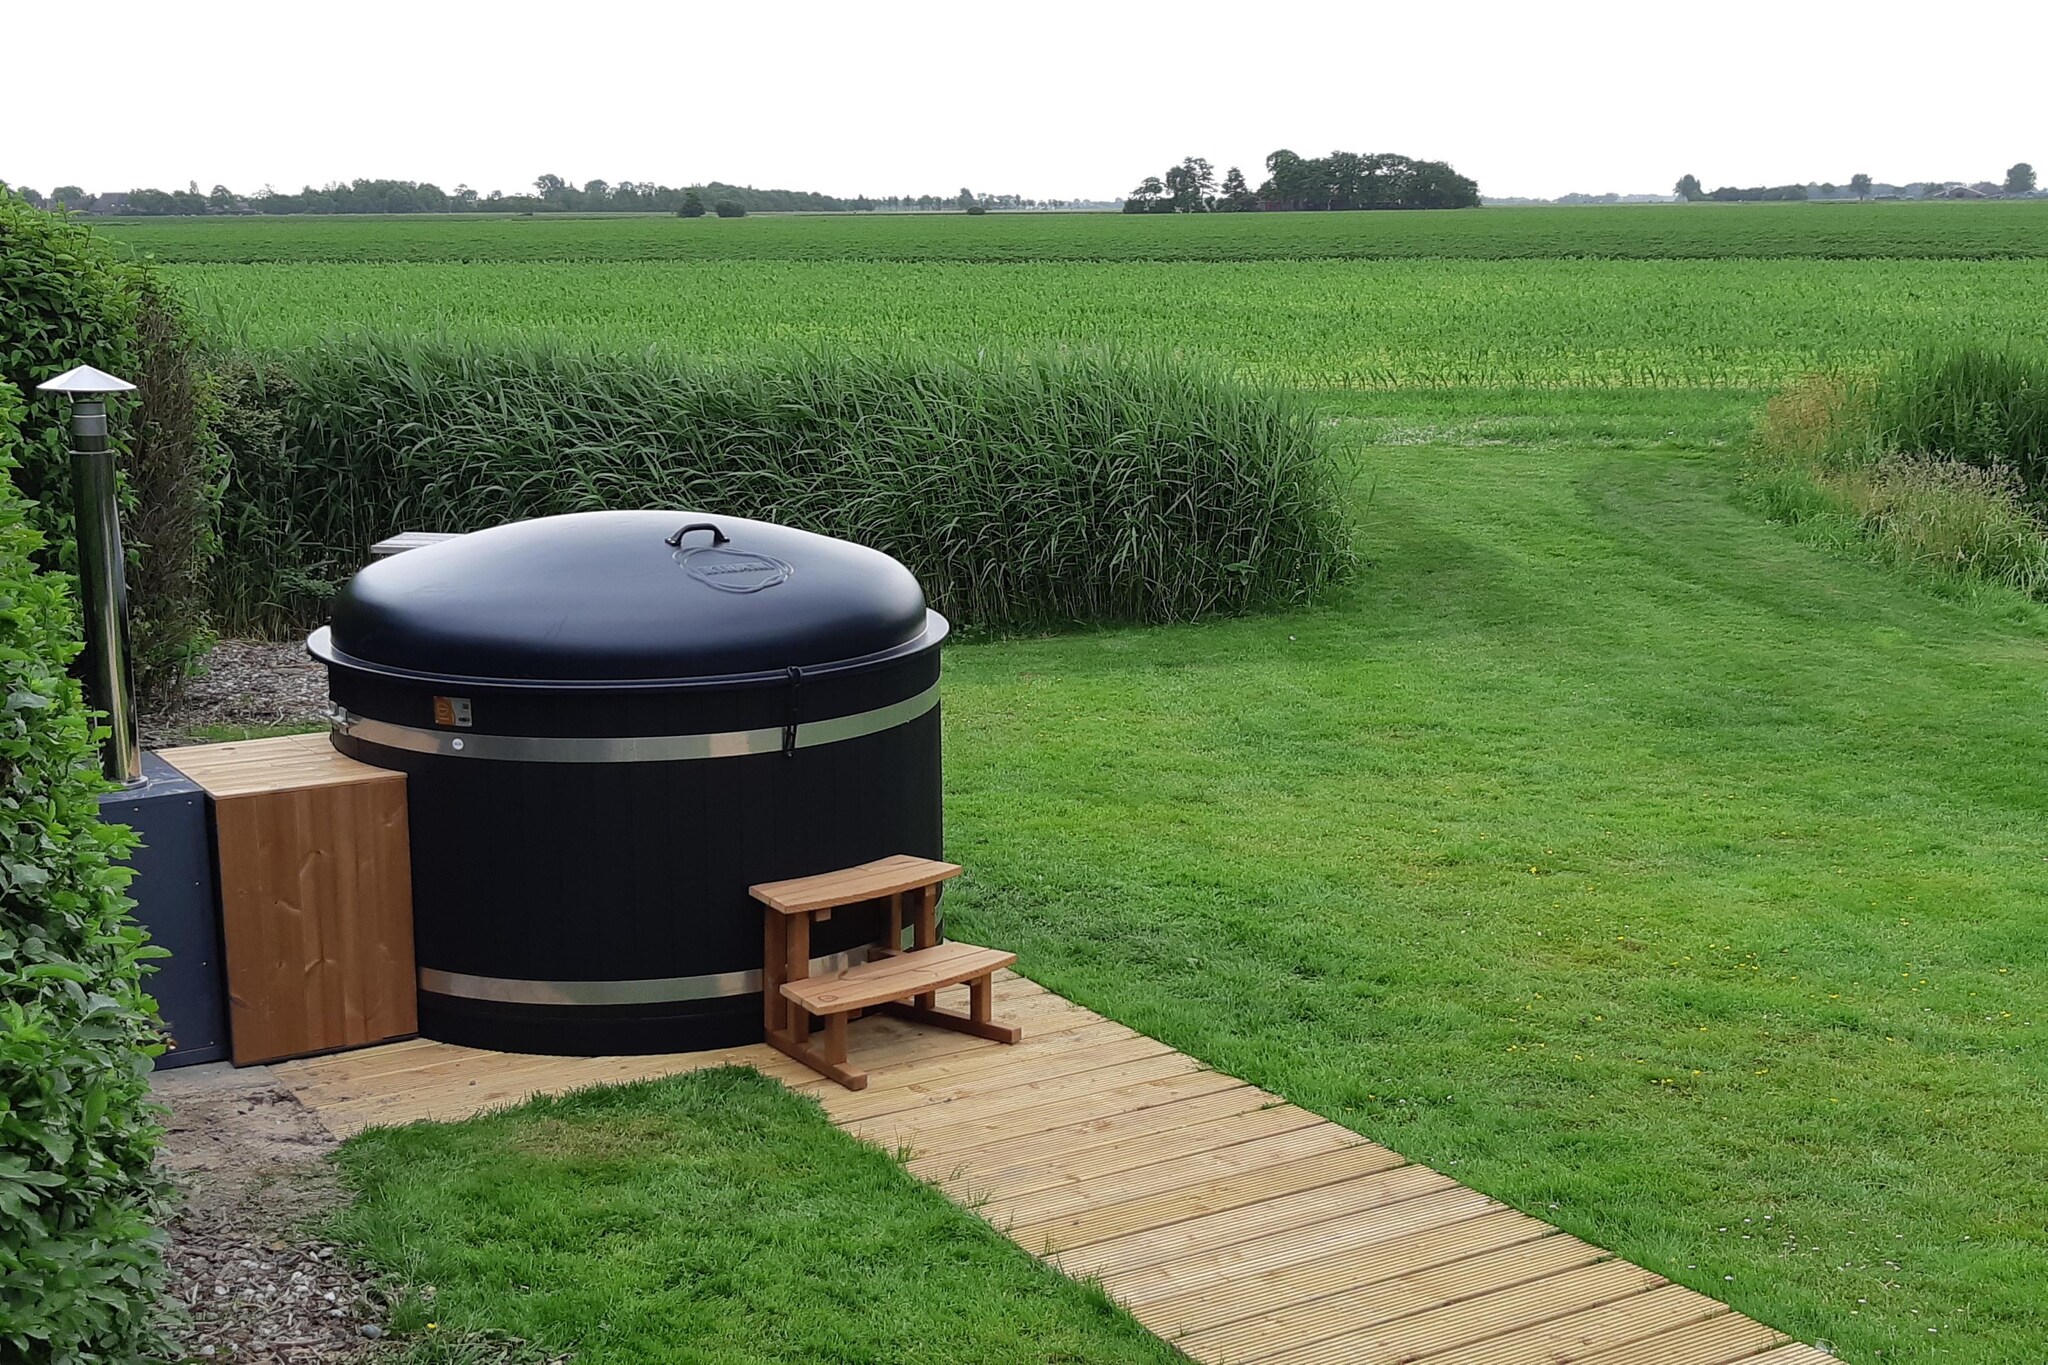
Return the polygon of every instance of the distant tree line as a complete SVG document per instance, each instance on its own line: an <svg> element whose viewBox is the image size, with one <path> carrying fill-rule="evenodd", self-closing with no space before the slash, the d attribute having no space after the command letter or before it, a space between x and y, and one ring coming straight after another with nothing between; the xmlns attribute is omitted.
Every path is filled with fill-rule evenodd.
<svg viewBox="0 0 2048 1365"><path fill-rule="evenodd" d="M1925 180L1899 185L1878 185L1868 173L1854 173L1843 186L1831 182L1743 188L1719 187L1708 193L1694 174L1683 175L1676 183L1673 191L1681 200L1694 201L1753 202L1856 198L1962 198L2023 197L2033 195L2037 189L2035 170L2029 163L2021 162L2009 168L2003 183Z"/></svg>
<svg viewBox="0 0 2048 1365"><path fill-rule="evenodd" d="M239 195L221 184L204 193L194 181L182 192L140 187L124 192L93 194L76 185L59 186L46 197L26 187L15 191L36 205L99 214L146 216L227 214L347 214L613 212L699 214L710 204L724 217L753 212L831 212L897 210L1065 208L1079 201L1041 201L1010 194L975 194L963 188L958 194L843 198L810 192L736 186L714 181L678 188L646 182L590 180L579 187L555 174L538 176L531 193L480 192L464 184L449 192L432 183L384 179L361 179L288 193L268 187L253 195Z"/></svg>
<svg viewBox="0 0 2048 1365"><path fill-rule="evenodd" d="M1228 168L1219 187L1209 160L1190 156L1161 176L1146 177L1124 202L1125 213L1161 213L1459 208L1476 206L1481 202L1476 182L1455 172L1447 163L1419 160L1391 153L1361 154L1339 151L1322 158L1306 158L1283 148L1266 157L1267 177L1256 190L1251 189L1239 167Z"/></svg>

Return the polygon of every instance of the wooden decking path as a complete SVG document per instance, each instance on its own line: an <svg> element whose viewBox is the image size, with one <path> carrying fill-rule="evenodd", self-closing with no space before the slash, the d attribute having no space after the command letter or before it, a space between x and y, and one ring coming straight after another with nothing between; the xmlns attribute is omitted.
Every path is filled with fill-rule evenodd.
<svg viewBox="0 0 2048 1365"><path fill-rule="evenodd" d="M815 1096L839 1127L910 1157L909 1169L976 1210L1024 1247L1073 1275L1095 1277L1145 1325L1201 1362L1356 1365L1818 1365L1833 1358L1540 1222L1013 975L998 980L997 1017L1023 1025L1025 1041L1009 1047L875 1017L852 1025L853 1058L872 1075L869 1089L850 1093L765 1046L659 1057L571 1059L499 1054L417 1040L275 1066L276 1075L337 1134L420 1119L457 1119L533 1095L740 1062Z"/></svg>

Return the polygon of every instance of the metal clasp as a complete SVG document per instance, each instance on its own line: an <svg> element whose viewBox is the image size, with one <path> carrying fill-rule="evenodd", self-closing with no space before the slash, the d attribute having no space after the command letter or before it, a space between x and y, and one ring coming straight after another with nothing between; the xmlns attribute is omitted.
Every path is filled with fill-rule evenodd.
<svg viewBox="0 0 2048 1365"><path fill-rule="evenodd" d="M787 669L789 685L789 702L786 723L783 729L783 753L786 758L795 757L800 711L800 690L802 671L800 667L792 666Z"/></svg>

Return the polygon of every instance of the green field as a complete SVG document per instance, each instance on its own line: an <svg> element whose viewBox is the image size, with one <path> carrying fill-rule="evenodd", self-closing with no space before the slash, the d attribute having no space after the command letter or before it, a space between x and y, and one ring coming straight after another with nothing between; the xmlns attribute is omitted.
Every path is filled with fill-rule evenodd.
<svg viewBox="0 0 2048 1365"><path fill-rule="evenodd" d="M2012 1362L2048 1359L2047 979L2048 818L2048 612L2019 596L1883 569L1763 519L1740 496L1737 449L1769 388L1808 369L1870 362L1927 342L2042 338L2048 269L2048 255L2048 204L1750 206L1138 220L1079 218L147 223L116 230L166 260L231 344L300 347L353 328L518 337L557 332L598 346L722 354L808 341L1181 348L1312 390L1354 469L1360 573L1321 606L1280 616L968 644L948 651L948 844L972 872L951 907L962 936L1011 948L1045 984L1855 1362Z"/></svg>
<svg viewBox="0 0 2048 1365"><path fill-rule="evenodd" d="M106 223L107 232L165 263L325 262L441 262L710 260L1089 261L1215 261L1405 258L1520 259L1524 258L1719 259L1738 257L1983 259L2048 257L2048 202L1936 203L1669 205L1345 213L1133 216L1102 214L893 215L683 220L663 217L467 216L124 219Z"/></svg>
<svg viewBox="0 0 2048 1365"><path fill-rule="evenodd" d="M290 345L352 327L494 336L546 332L621 350L653 345L699 355L810 341L928 343L949 349L1066 344L1182 349L1312 388L1522 387L1762 388L1819 366L1863 362L1920 342L2040 331L2048 261L1434 261L1396 262L955 265L924 263L724 261L700 264L276 265L174 267L226 335L250 345Z"/></svg>

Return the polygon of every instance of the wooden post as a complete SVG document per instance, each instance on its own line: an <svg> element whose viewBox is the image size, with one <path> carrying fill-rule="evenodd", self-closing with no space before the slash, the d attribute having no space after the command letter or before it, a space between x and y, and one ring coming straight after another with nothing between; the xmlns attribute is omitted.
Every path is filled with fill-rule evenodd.
<svg viewBox="0 0 2048 1365"><path fill-rule="evenodd" d="M785 916L787 943L785 963L785 978L791 982L808 979L810 960L810 918L808 914L799 913ZM798 1046L807 1045L810 1031L810 1017L808 1011L799 1006L787 1010L789 1035Z"/></svg>
<svg viewBox="0 0 2048 1365"><path fill-rule="evenodd" d="M762 987L764 1030L771 1035L781 1031L786 1023L786 1003L780 993L780 987L785 978L787 951L787 935L784 914L770 909L764 909L764 939Z"/></svg>
<svg viewBox="0 0 2048 1365"><path fill-rule="evenodd" d="M844 1012L836 1012L827 1016L823 1055L827 1063L844 1064L848 1056L848 1038L847 1034L848 1014Z"/></svg>
<svg viewBox="0 0 2048 1365"><path fill-rule="evenodd" d="M927 885L919 889L916 914L915 945L917 949L931 948L937 945L936 914L938 891L937 885ZM937 993L924 993L913 998L917 1008L934 1011L937 1006Z"/></svg>

